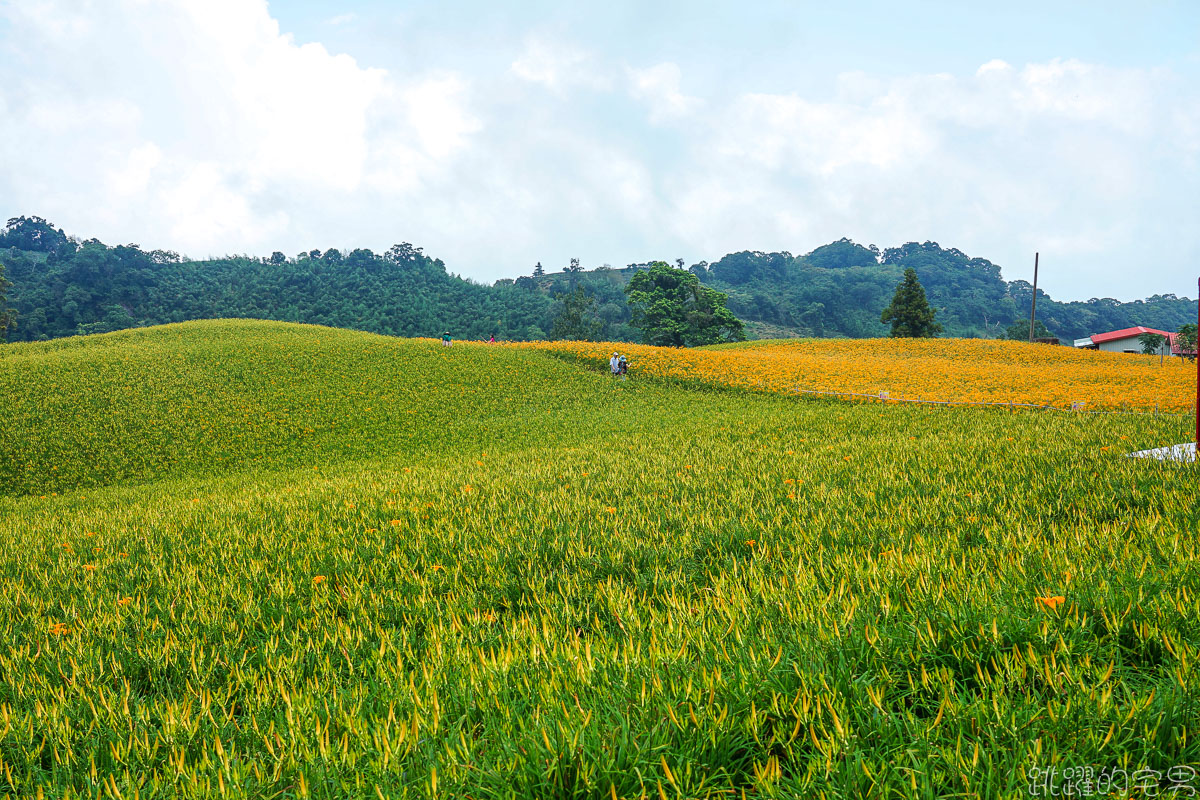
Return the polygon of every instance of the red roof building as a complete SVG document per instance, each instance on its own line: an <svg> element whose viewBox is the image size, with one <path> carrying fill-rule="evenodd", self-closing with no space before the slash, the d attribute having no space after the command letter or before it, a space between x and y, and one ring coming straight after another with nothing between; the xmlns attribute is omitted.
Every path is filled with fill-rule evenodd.
<svg viewBox="0 0 1200 800"><path fill-rule="evenodd" d="M1075 347L1122 353L1142 353L1142 347L1139 337L1145 333L1157 334L1164 337L1172 346L1171 354L1178 355L1174 348L1175 334L1165 331L1139 326L1104 333L1094 334L1084 339L1076 340Z"/></svg>
<svg viewBox="0 0 1200 800"><path fill-rule="evenodd" d="M1184 356L1193 358L1197 355L1197 351L1195 345L1185 351L1179 342L1177 333L1170 333L1168 337L1170 345L1170 351L1172 356Z"/></svg>

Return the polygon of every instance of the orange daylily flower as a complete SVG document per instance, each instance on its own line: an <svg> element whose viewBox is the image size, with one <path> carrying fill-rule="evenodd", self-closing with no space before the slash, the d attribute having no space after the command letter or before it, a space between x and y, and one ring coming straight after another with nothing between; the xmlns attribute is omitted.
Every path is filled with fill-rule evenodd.
<svg viewBox="0 0 1200 800"><path fill-rule="evenodd" d="M1065 596L1049 596L1047 597L1040 597L1036 598L1036 602L1048 610L1053 610L1065 602Z"/></svg>

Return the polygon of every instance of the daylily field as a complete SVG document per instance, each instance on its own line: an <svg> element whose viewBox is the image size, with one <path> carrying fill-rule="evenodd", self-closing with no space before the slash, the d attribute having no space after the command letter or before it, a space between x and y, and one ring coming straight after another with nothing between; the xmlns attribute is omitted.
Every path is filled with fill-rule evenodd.
<svg viewBox="0 0 1200 800"><path fill-rule="evenodd" d="M534 346L588 363L606 362L614 346L629 355L631 373L681 382L786 394L817 392L889 395L889 403L915 399L959 403L1010 403L1084 410L1131 410L1191 412L1195 401L1195 365L1175 357L1162 364L1157 356L1119 356L1103 352L994 340L912 339L863 341L843 339L753 342L694 349L675 349L623 344L576 342L540 343Z"/></svg>
<svg viewBox="0 0 1200 800"><path fill-rule="evenodd" d="M1002 342L807 341L681 351L617 345L631 360L629 381L605 374L612 344L453 345L278 323L218 320L0 348L0 794L17 797L513 798L1030 797L1031 777L1069 768L1124 769L1129 784L1107 786L1109 796L1139 796L1132 777L1166 788L1200 762L1200 584L1195 467L1127 459L1126 452L1192 439L1188 412L1196 374L1180 363ZM795 388L1131 410L1147 414L1099 414L806 399Z"/></svg>

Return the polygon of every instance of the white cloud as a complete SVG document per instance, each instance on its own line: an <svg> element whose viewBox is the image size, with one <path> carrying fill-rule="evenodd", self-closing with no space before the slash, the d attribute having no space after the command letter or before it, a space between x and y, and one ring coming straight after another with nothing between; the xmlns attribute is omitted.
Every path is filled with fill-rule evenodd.
<svg viewBox="0 0 1200 800"><path fill-rule="evenodd" d="M351 12L337 15L327 20L326 24L333 26L341 26L356 21L359 16L355 13Z"/></svg>
<svg viewBox="0 0 1200 800"><path fill-rule="evenodd" d="M522 53L512 63L510 69L513 75L525 81L542 85L549 89L560 93L570 88L581 87L596 89L608 89L611 85L611 80L606 69L601 68L590 53L565 41L551 39L547 34L531 35L526 41Z"/></svg>
<svg viewBox="0 0 1200 800"><path fill-rule="evenodd" d="M714 132L719 153L774 169L827 175L842 167L861 165L887 169L923 156L935 148L936 138L933 130L916 114L887 98L864 107L833 103L814 103L794 95L749 94L740 98L723 114Z"/></svg>
<svg viewBox="0 0 1200 800"><path fill-rule="evenodd" d="M644 102L649 106L651 121L656 123L689 115L702 105L699 99L684 95L680 89L681 71L676 63L666 62L644 69L627 68L631 93L634 98Z"/></svg>
<svg viewBox="0 0 1200 800"><path fill-rule="evenodd" d="M704 169L680 172L675 199L679 235L701 243L703 253L720 253L744 248L805 250L843 234L884 245L931 238L998 262L1020 277L1035 249L1058 267L1046 284L1061 297L1087 296L1078 286L1098 280L1127 297L1171 289L1168 280L1150 285L1138 262L1153 231L1152 217L1175 224L1176 248L1196 248L1187 220L1197 207L1187 197L1200 188L1195 161L1195 141L1182 132L1195 129L1200 92L1161 70L1115 69L1068 60L1014 67L991 60L970 76L924 75L882 81L857 74L843 77L834 100L814 100L794 94L745 93L707 117L708 129L695 140L693 162ZM1173 175L1163 161L1179 166Z"/></svg>
<svg viewBox="0 0 1200 800"><path fill-rule="evenodd" d="M8 112L0 125L0 184L21 212L40 213L81 234L150 241L170 231L171 246L197 254L261 248L287 232L291 213L317 208L362 189L369 166L388 157L387 148L406 148L409 185L454 157L477 126L462 107L468 84L456 75L399 79L382 70L363 68L350 56L332 54L319 44L299 44L279 30L262 0L176 0L154 3L132 0L80 4L71 0L34 0L4 7L16 52L39 67L16 80L10 75L0 82L0 101ZM403 120L381 137L379 120Z"/></svg>
<svg viewBox="0 0 1200 800"><path fill-rule="evenodd" d="M993 59L980 66L976 72L976 77L983 77L990 73L999 74L1005 74L1012 70L1011 65L1000 59Z"/></svg>
<svg viewBox="0 0 1200 800"><path fill-rule="evenodd" d="M173 241L196 242L264 241L283 232L288 225L288 215L282 211L261 213L255 210L247 192L242 192L232 185L227 175L217 165L202 163L187 167L159 193L159 198L163 203L171 226L168 233Z"/></svg>
<svg viewBox="0 0 1200 800"><path fill-rule="evenodd" d="M118 196L126 197L139 195L148 189L155 169L161 163L163 154L159 147L151 142L134 147L129 151L127 159L121 167L110 170L108 185L111 191Z"/></svg>

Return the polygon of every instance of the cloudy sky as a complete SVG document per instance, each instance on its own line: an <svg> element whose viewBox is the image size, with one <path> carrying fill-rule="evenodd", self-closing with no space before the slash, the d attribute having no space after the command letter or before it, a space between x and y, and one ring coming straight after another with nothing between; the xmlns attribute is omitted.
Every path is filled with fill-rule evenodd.
<svg viewBox="0 0 1200 800"><path fill-rule="evenodd" d="M556 269L578 256L586 267L659 259L713 260L738 249L802 252L843 236L882 247L930 239L997 262L1008 279L1031 277L1034 250L1042 252L1042 286L1058 299L1135 298L1165 291L1195 297L1200 253L1200 2L1010 0L1004 3L902 2L607 0L603 2L387 2L379 0L0 0L0 216L43 215L73 234L204 256L414 243L444 260L451 271L483 281L529 273L535 261Z"/></svg>

